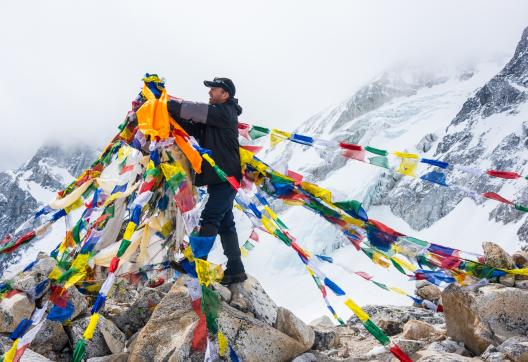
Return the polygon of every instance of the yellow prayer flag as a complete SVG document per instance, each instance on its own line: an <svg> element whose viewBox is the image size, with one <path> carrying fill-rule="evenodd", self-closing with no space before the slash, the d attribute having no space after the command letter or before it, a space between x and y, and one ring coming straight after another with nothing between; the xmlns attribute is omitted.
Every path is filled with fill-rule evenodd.
<svg viewBox="0 0 528 362"><path fill-rule="evenodd" d="M363 322L365 322L370 319L369 318L368 314L361 309L352 299L348 298L345 302L344 304L351 309L356 316Z"/></svg>
<svg viewBox="0 0 528 362"><path fill-rule="evenodd" d="M220 356L224 357L227 351L228 345L228 341L227 339L221 331L218 331L218 340L219 352Z"/></svg>
<svg viewBox="0 0 528 362"><path fill-rule="evenodd" d="M79 271L83 271L85 270L90 257L90 254L78 254L72 263L71 268L74 268L78 270Z"/></svg>
<svg viewBox="0 0 528 362"><path fill-rule="evenodd" d="M71 276L65 284L63 288L68 289L74 285L78 282L82 280L86 277L86 272L80 272Z"/></svg>
<svg viewBox="0 0 528 362"><path fill-rule="evenodd" d="M202 154L203 159L207 161L211 166L212 167L213 167L217 164L215 162L208 154L204 153L205 154Z"/></svg>
<svg viewBox="0 0 528 362"><path fill-rule="evenodd" d="M89 324L88 325L82 337L86 340L90 340L93 336L96 327L99 320L100 316L98 313L94 313L90 318Z"/></svg>
<svg viewBox="0 0 528 362"><path fill-rule="evenodd" d="M52 280L56 280L62 275L63 271L57 266L55 266L53 270L52 270L48 276L48 278Z"/></svg>
<svg viewBox="0 0 528 362"><path fill-rule="evenodd" d="M84 206L83 199L80 197L76 200L70 205L64 209L68 214L73 210L74 210L80 207Z"/></svg>
<svg viewBox="0 0 528 362"><path fill-rule="evenodd" d="M291 138L292 134L288 132L283 131L276 129L272 129L271 132L271 134L274 134L285 139L287 139Z"/></svg>
<svg viewBox="0 0 528 362"><path fill-rule="evenodd" d="M184 170L180 163L172 164L165 163L161 163L160 166L166 180L168 180L175 175L184 173Z"/></svg>
<svg viewBox="0 0 528 362"><path fill-rule="evenodd" d="M220 265L214 266L210 263L204 260L200 259L195 259L196 270L200 284L207 286L209 286L210 283L221 280L223 276L223 272Z"/></svg>
<svg viewBox="0 0 528 362"><path fill-rule="evenodd" d="M273 235L277 229L277 228L270 219L263 215L261 220L264 227L269 233Z"/></svg>
<svg viewBox="0 0 528 362"><path fill-rule="evenodd" d="M416 159L416 160L420 159L420 156L416 154L411 153L407 153L398 151L396 151L392 153L394 156L404 159Z"/></svg>
<svg viewBox="0 0 528 362"><path fill-rule="evenodd" d="M278 144L284 140L286 139L273 133L271 133L270 136L270 142L271 148L273 148Z"/></svg>
<svg viewBox="0 0 528 362"><path fill-rule="evenodd" d="M397 170L398 173L402 174L407 176L416 177L416 171L418 163L417 161L412 159L402 158L401 162Z"/></svg>
<svg viewBox="0 0 528 362"><path fill-rule="evenodd" d="M131 221L128 223L123 236L123 239L131 241L132 236L135 230L137 225L132 221Z"/></svg>
<svg viewBox="0 0 528 362"><path fill-rule="evenodd" d="M241 256L246 257L250 254L249 253L247 249L246 250L243 246L241 247L240 248Z"/></svg>
<svg viewBox="0 0 528 362"><path fill-rule="evenodd" d="M302 182L301 184L301 188L306 191L326 202L330 203L332 202L331 193L330 191L311 183L307 182Z"/></svg>
<svg viewBox="0 0 528 362"><path fill-rule="evenodd" d="M523 268L525 269L514 269L506 270L507 273L517 275L521 275L528 276L528 268Z"/></svg>
<svg viewBox="0 0 528 362"><path fill-rule="evenodd" d="M131 153L132 149L131 147L125 144L123 146L119 148L118 153L118 160L121 161Z"/></svg>
<svg viewBox="0 0 528 362"><path fill-rule="evenodd" d="M240 157L242 166L243 165L250 162L253 159L254 153L251 152L241 147L239 149Z"/></svg>
<svg viewBox="0 0 528 362"><path fill-rule="evenodd" d="M390 264L385 260L384 259L384 255L378 252L374 252L372 256L372 261L376 264L377 264L385 268L389 268L390 266Z"/></svg>
<svg viewBox="0 0 528 362"><path fill-rule="evenodd" d="M12 362L14 359L18 347L19 339L16 339L13 344L11 348L9 350L4 356L3 362Z"/></svg>
<svg viewBox="0 0 528 362"><path fill-rule="evenodd" d="M265 210L272 219L275 220L277 219L277 215L274 212L269 206L265 205L264 208Z"/></svg>
<svg viewBox="0 0 528 362"><path fill-rule="evenodd" d="M412 264L402 259L395 256L393 256L392 259L394 260L404 268L410 271L414 271L413 272L418 268Z"/></svg>
<svg viewBox="0 0 528 362"><path fill-rule="evenodd" d="M407 292L397 287L389 287L390 290L402 295L407 296L408 294Z"/></svg>
<svg viewBox="0 0 528 362"><path fill-rule="evenodd" d="M193 255L191 246L190 245L185 248L183 253L185 257L190 261L188 262L193 262L194 260L194 255Z"/></svg>

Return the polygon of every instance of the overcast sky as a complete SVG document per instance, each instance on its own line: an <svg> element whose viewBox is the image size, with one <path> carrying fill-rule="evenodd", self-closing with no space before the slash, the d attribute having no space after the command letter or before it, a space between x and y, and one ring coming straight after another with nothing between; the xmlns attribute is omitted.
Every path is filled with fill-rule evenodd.
<svg viewBox="0 0 528 362"><path fill-rule="evenodd" d="M145 72L155 72L166 78L168 93L192 100L207 101L207 90L201 82L216 76L226 76L233 79L237 87L237 94L244 111L240 120L283 129L292 129L311 115L350 96L357 87L396 62L434 61L446 65L507 57L511 55L523 29L528 25L528 1L459 1L351 1L273 1L208 1L204 0L180 1L70 1L3 1L0 7L0 108L3 139L0 143L0 169L15 167L32 155L41 144L50 140L67 144L87 141L101 147L111 139L141 86L141 78Z"/></svg>

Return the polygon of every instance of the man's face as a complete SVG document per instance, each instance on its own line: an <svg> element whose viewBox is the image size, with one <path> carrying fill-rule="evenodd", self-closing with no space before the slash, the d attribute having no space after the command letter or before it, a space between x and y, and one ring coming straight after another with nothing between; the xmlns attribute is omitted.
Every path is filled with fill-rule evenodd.
<svg viewBox="0 0 528 362"><path fill-rule="evenodd" d="M219 87L211 87L209 91L209 104L221 104L226 102L229 98L229 93L227 92L223 89Z"/></svg>

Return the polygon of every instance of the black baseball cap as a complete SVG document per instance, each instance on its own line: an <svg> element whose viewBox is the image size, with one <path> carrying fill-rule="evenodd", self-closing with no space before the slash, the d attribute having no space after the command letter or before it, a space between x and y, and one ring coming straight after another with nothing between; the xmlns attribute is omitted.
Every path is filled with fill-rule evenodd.
<svg viewBox="0 0 528 362"><path fill-rule="evenodd" d="M235 96L236 90L235 86L232 80L228 78L216 77L215 77L213 81L209 81L205 80L204 83L205 86L210 88L214 87L218 87L223 89L230 94L231 98Z"/></svg>

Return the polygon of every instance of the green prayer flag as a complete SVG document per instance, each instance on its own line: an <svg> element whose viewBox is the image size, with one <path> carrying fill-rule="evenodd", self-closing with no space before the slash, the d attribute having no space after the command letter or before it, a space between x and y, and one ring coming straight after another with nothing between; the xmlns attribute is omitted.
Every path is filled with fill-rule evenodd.
<svg viewBox="0 0 528 362"><path fill-rule="evenodd" d="M520 210L518 211L528 212L528 207L523 206L519 204L516 204L514 205L515 209Z"/></svg>
<svg viewBox="0 0 528 362"><path fill-rule="evenodd" d="M364 327L383 345L385 345L385 346L390 344L390 340L386 334L377 326L369 319L367 321L363 323Z"/></svg>
<svg viewBox="0 0 528 362"><path fill-rule="evenodd" d="M397 261L396 261L392 258L390 259L395 268L402 273L402 274L407 275L405 271Z"/></svg>
<svg viewBox="0 0 528 362"><path fill-rule="evenodd" d="M253 250L255 245L248 240L244 243L243 247L247 250L249 251Z"/></svg>
<svg viewBox="0 0 528 362"><path fill-rule="evenodd" d="M227 181L227 175L224 171L219 168L219 166L215 165L213 168L218 176L222 181Z"/></svg>
<svg viewBox="0 0 528 362"><path fill-rule="evenodd" d="M74 267L75 268L71 268L65 272L59 277L57 281L59 284L62 283L70 278L71 275L75 274L78 270L78 269Z"/></svg>
<svg viewBox="0 0 528 362"><path fill-rule="evenodd" d="M86 341L83 339L81 339L77 341L72 357L72 361L75 362L81 362L83 359L85 354L86 348Z"/></svg>
<svg viewBox="0 0 528 362"><path fill-rule="evenodd" d="M218 317L218 313L220 302L219 293L209 288L202 284L202 310L206 317L206 323L209 333L216 335L218 332L218 325L217 321Z"/></svg>
<svg viewBox="0 0 528 362"><path fill-rule="evenodd" d="M270 130L267 128L256 126L252 126L250 130L249 131L249 135L252 140L254 140L264 136L270 133Z"/></svg>
<svg viewBox="0 0 528 362"><path fill-rule="evenodd" d="M385 290L390 290L385 284L374 281L372 281L374 284L381 288Z"/></svg>
<svg viewBox="0 0 528 362"><path fill-rule="evenodd" d="M126 239L124 239L122 240L117 253L117 257L120 258L125 252L131 243L131 241Z"/></svg>
<svg viewBox="0 0 528 362"><path fill-rule="evenodd" d="M380 167L381 167L389 169L388 158L384 156L377 156L369 158L370 164Z"/></svg>
<svg viewBox="0 0 528 362"><path fill-rule="evenodd" d="M371 153L376 154L380 156L386 156L388 155L388 151L380 149L378 149L373 147L367 146L366 145L365 150Z"/></svg>
<svg viewBox="0 0 528 362"><path fill-rule="evenodd" d="M277 229L274 234L277 237L281 240L288 246L290 246L292 242L281 230Z"/></svg>

